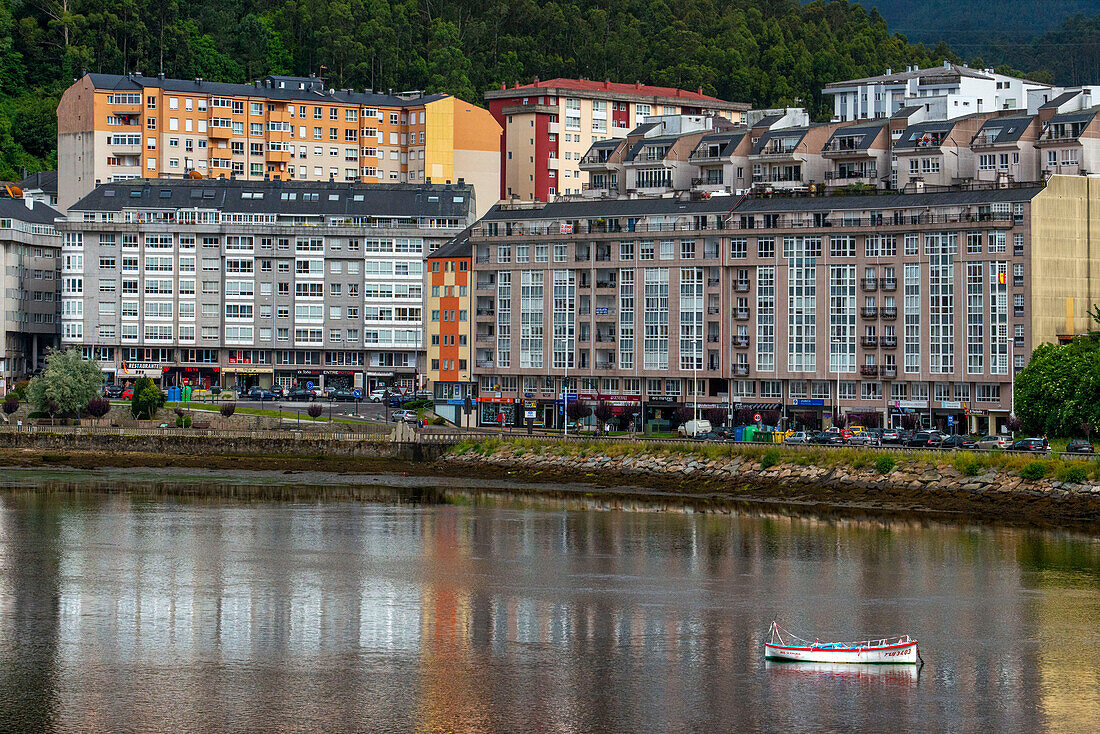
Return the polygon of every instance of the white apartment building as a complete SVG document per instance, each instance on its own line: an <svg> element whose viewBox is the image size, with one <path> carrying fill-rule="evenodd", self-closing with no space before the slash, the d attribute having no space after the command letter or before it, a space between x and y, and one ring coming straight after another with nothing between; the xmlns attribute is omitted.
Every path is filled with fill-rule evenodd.
<svg viewBox="0 0 1100 734"><path fill-rule="evenodd" d="M62 343L81 347L100 360L107 375L121 383L144 375L166 385L313 385L371 389L378 386L412 387L423 380L423 258L473 221L473 192L469 186L216 180L160 180L104 184L75 204L57 225L64 235L62 251Z"/></svg>

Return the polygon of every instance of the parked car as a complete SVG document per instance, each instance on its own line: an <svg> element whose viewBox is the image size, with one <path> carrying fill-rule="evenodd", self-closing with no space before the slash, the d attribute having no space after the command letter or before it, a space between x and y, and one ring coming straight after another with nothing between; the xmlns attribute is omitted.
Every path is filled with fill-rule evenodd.
<svg viewBox="0 0 1100 734"><path fill-rule="evenodd" d="M842 435L839 431L830 432L826 430L825 432L819 432L813 435L810 440L811 443L821 445L844 445L844 439Z"/></svg>
<svg viewBox="0 0 1100 734"><path fill-rule="evenodd" d="M958 434L947 437L943 440L941 447L947 449L972 449L977 448L977 438L972 436L962 434Z"/></svg>
<svg viewBox="0 0 1100 734"><path fill-rule="evenodd" d="M1083 454L1094 454L1095 450L1093 446L1088 440L1079 439L1075 439L1067 442L1066 453Z"/></svg>
<svg viewBox="0 0 1100 734"><path fill-rule="evenodd" d="M712 441L721 440L721 437L717 434L713 432L700 432L691 437L695 440L702 441Z"/></svg>
<svg viewBox="0 0 1100 734"><path fill-rule="evenodd" d="M313 391L302 386L294 386L288 391L286 396L288 400L293 401L309 402L315 399L315 396Z"/></svg>
<svg viewBox="0 0 1100 734"><path fill-rule="evenodd" d="M412 410L397 410L392 412L391 417L391 421L396 422L416 423L418 420L417 412Z"/></svg>
<svg viewBox="0 0 1100 734"><path fill-rule="evenodd" d="M103 396L110 399L114 398L115 399L121 398L123 391L122 387L114 384L108 384L104 386L103 392Z"/></svg>
<svg viewBox="0 0 1100 734"><path fill-rule="evenodd" d="M873 435L866 431L862 431L851 434L846 441L849 445L859 445L870 446L875 445L875 439Z"/></svg>
<svg viewBox="0 0 1100 734"><path fill-rule="evenodd" d="M1049 444L1045 438L1032 437L1018 440L1012 444L1009 450L1014 451L1040 453L1046 453L1049 449Z"/></svg>
<svg viewBox="0 0 1100 734"><path fill-rule="evenodd" d="M356 399L353 389L337 388L328 394L329 399L334 402L354 402Z"/></svg>
<svg viewBox="0 0 1100 734"><path fill-rule="evenodd" d="M1008 449L1011 443L1007 437L995 435L988 435L981 438L977 441L977 448L982 449Z"/></svg>
<svg viewBox="0 0 1100 734"><path fill-rule="evenodd" d="M880 436L880 444L896 444L900 443L900 433L898 429L889 428L883 430Z"/></svg>
<svg viewBox="0 0 1100 734"><path fill-rule="evenodd" d="M799 431L791 434L784 439L783 443L788 444L794 444L803 445L811 443L811 433L804 431Z"/></svg>
<svg viewBox="0 0 1100 734"><path fill-rule="evenodd" d="M285 389L281 386L276 385L269 388L270 391L277 399L281 399L285 397Z"/></svg>
<svg viewBox="0 0 1100 734"><path fill-rule="evenodd" d="M709 433L713 430L710 421L705 419L689 420L678 428L678 434L681 436L694 436L700 433Z"/></svg>
<svg viewBox="0 0 1100 734"><path fill-rule="evenodd" d="M127 387L122 393L121 398L125 400L132 400L133 396L133 392L134 392L132 387Z"/></svg>
<svg viewBox="0 0 1100 734"><path fill-rule="evenodd" d="M919 431L910 436L905 446L917 448L939 448L943 441L943 436L939 433L935 431Z"/></svg>
<svg viewBox="0 0 1100 734"><path fill-rule="evenodd" d="M272 391L266 388L252 387L247 393L247 398L251 400L259 400L264 401L275 400L276 397Z"/></svg>
<svg viewBox="0 0 1100 734"><path fill-rule="evenodd" d="M370 392L367 398L370 402L381 402L384 398L386 393L385 389L375 389Z"/></svg>

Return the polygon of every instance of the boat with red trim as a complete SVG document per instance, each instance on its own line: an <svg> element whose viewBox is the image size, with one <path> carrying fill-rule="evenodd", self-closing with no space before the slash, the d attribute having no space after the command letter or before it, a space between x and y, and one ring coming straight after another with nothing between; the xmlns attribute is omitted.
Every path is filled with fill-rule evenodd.
<svg viewBox="0 0 1100 734"><path fill-rule="evenodd" d="M916 640L907 635L900 635L862 640L855 642L823 642L817 639L812 642L793 634L773 621L765 644L765 656L766 660L833 663L874 664L917 664L921 660Z"/></svg>

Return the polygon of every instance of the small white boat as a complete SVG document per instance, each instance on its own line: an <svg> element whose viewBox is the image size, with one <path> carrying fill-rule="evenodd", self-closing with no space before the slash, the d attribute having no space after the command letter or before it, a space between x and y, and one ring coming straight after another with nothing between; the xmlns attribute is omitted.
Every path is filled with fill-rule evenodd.
<svg viewBox="0 0 1100 734"><path fill-rule="evenodd" d="M921 660L916 641L905 635L852 642L826 642L805 640L782 628L773 620L765 646L765 660L831 663L868 664L917 664Z"/></svg>

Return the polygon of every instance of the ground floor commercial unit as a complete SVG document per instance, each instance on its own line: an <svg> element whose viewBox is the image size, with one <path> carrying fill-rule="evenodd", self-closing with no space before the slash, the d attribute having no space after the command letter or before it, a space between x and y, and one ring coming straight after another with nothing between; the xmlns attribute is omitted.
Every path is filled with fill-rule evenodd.
<svg viewBox="0 0 1100 734"><path fill-rule="evenodd" d="M1040 186L971 188L932 193L849 196L780 196L698 200L688 197L594 200L494 208L471 232L474 266L474 358L480 398L515 405L529 394L637 395L674 406L757 404L777 405L787 425L826 427L840 414L854 422L900 425L911 422L977 432L1001 430L1012 411L1013 381L1036 346L1089 330L1091 304L1100 302L1100 280L1089 275L1100 266L1100 179L1057 176ZM649 404L647 422L666 414Z"/></svg>

